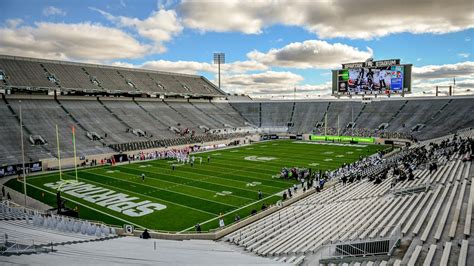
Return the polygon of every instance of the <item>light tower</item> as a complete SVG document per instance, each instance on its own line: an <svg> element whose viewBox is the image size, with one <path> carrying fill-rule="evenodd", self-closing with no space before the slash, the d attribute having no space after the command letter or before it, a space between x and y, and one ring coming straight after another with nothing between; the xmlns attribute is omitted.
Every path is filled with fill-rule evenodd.
<svg viewBox="0 0 474 266"><path fill-rule="evenodd" d="M218 53L214 53L213 58L213 63L218 65L218 88L221 89L221 83L220 66L221 64L225 64L225 53L219 52Z"/></svg>

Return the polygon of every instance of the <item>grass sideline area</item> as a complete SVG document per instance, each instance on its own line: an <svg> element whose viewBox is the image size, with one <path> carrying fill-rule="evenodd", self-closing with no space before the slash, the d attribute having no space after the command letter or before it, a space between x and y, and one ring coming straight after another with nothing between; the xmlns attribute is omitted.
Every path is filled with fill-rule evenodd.
<svg viewBox="0 0 474 266"><path fill-rule="evenodd" d="M263 203L269 205L275 203L282 198L277 194L291 186L295 181L276 178L282 167L303 167L315 170L330 170L338 168L344 163L350 163L358 160L360 156L367 156L386 148L386 146L364 144L358 145L306 142L290 140L277 140L221 150L217 150L194 154L196 161L195 165L176 165L174 172L171 165L178 163L171 160L155 160L129 164L82 169L78 171L79 182L86 183L82 186L94 187L97 192L121 193L123 197L133 197L133 202L149 201L166 207L164 209L156 208L150 213L139 217L132 217L98 202L93 204L87 196L94 198L94 190L85 196L76 196L67 191L61 194L66 201L66 206L72 209L77 208L81 218L103 222L115 225L132 224L138 227L164 231L193 231L196 224L201 222L203 231L218 228L218 217L222 214L226 225L232 223L237 214L243 219L249 215L253 209L259 211ZM59 182L59 172L28 177L28 195L52 206L56 205L56 190L44 184ZM14 178L5 185L23 193L23 184ZM63 179L75 179L74 169L63 172ZM263 200L258 199L259 189L263 194ZM141 173L145 174L145 181L141 177ZM202 165L198 162L202 156ZM211 159L207 162L208 154ZM117 200L110 203L121 202Z"/></svg>

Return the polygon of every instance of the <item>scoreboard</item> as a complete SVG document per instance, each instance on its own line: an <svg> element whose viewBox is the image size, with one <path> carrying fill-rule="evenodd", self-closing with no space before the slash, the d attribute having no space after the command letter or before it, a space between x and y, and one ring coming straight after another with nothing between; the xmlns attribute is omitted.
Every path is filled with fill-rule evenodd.
<svg viewBox="0 0 474 266"><path fill-rule="evenodd" d="M333 78L332 87L333 95L353 95L376 94L392 94L411 93L411 64L400 64L400 59L394 59L377 61L369 60L362 62L342 64L342 69L334 70L332 74Z"/></svg>

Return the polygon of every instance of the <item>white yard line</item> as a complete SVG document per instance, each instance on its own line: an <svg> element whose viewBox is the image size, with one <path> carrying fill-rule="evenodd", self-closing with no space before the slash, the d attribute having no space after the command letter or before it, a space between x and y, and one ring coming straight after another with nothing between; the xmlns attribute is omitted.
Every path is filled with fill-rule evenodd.
<svg viewBox="0 0 474 266"><path fill-rule="evenodd" d="M199 199L204 200L234 208L237 207L237 206L224 203L215 201L208 199L190 195L175 191L169 190L162 188L144 184L145 183L139 183L123 179L100 174L99 173L89 172L92 174L105 177L108 178L117 180L123 182L130 183L143 186L149 187L153 189L155 189L167 191L172 193L179 194L185 196ZM83 180L89 182L91 182L98 183L84 178L80 178ZM132 192L136 194L142 195L144 195L136 192ZM155 199L159 200L163 199L157 198Z"/></svg>
<svg viewBox="0 0 474 266"><path fill-rule="evenodd" d="M274 196L278 196L283 192L287 190L282 190L284 191L279 192L262 199L248 204L232 211L223 214L223 216L225 216L234 213L238 211L247 207L255 204L266 200ZM206 224L212 221L214 221L220 218L220 216L214 218L212 218L204 222L200 223L200 225ZM186 229L179 232L177 233L183 233L194 228L194 226L191 227Z"/></svg>

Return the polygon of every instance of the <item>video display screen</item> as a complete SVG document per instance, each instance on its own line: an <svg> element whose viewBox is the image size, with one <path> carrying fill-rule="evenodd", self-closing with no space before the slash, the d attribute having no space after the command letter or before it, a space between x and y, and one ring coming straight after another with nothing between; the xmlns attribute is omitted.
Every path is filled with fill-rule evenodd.
<svg viewBox="0 0 474 266"><path fill-rule="evenodd" d="M396 93L403 91L404 69L403 66L397 65L392 66L373 68L364 67L339 70L338 75L338 92L344 93L367 94L371 94L375 92L381 92L390 91Z"/></svg>

